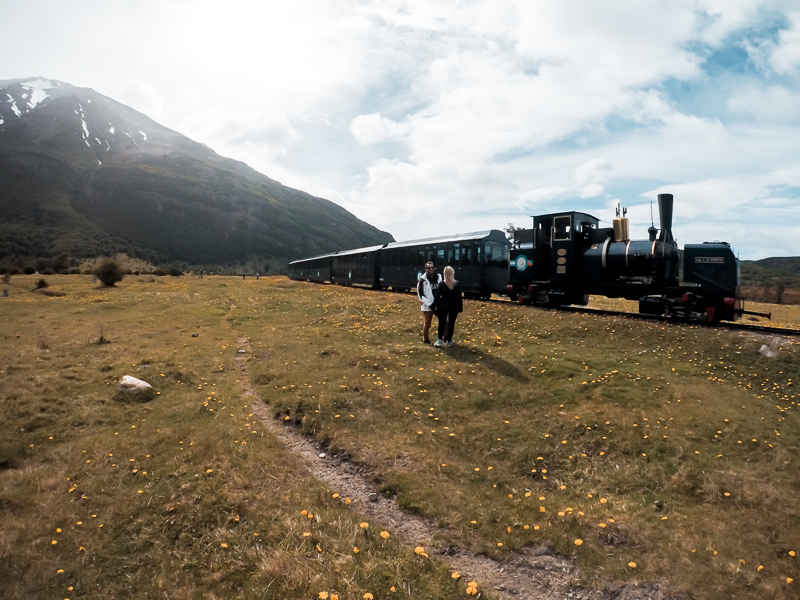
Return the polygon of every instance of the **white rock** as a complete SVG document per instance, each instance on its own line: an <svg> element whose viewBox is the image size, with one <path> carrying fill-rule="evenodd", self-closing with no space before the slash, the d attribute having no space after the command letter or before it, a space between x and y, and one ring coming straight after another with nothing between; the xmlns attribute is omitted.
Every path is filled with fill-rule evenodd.
<svg viewBox="0 0 800 600"><path fill-rule="evenodd" d="M767 345L762 345L759 351L759 353L768 358L773 358L777 357L777 353L774 349Z"/></svg>
<svg viewBox="0 0 800 600"><path fill-rule="evenodd" d="M146 402L154 397L155 393L151 385L147 382L128 375L124 375L118 383L116 390L120 396L134 397L138 400Z"/></svg>

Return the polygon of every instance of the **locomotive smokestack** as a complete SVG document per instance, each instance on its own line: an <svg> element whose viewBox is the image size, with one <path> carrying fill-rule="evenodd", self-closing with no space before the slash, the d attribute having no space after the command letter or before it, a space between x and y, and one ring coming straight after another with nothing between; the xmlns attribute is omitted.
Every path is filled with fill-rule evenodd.
<svg viewBox="0 0 800 600"><path fill-rule="evenodd" d="M673 194L659 194L658 198L660 221L661 229L659 237L660 241L674 242L671 229L673 213Z"/></svg>

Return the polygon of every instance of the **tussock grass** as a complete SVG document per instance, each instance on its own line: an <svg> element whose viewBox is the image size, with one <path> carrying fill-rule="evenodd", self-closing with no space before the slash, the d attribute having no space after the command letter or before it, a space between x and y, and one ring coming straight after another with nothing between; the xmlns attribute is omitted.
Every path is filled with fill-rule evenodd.
<svg viewBox="0 0 800 600"><path fill-rule="evenodd" d="M15 278L0 319L0 503L0 595L4 598L53 597L291 598L316 597L321 590L352 599L371 591L376 597L409 587L429 598L450 598L462 592L442 565L416 556L413 551L379 535L379 528L360 528L363 519L319 483L253 419L246 382L234 362L240 333L232 328L236 307L257 290L239 287L240 297L217 285L222 279L182 280L129 277L109 294L91 285L91 277L54 277L68 296L48 299L31 293L24 277ZM115 384L126 373L151 382L159 394L148 404L114 402ZM100 321L107 344L95 344Z"/></svg>
<svg viewBox="0 0 800 600"><path fill-rule="evenodd" d="M790 598L796 596L800 526L797 507L799 427L795 376L800 362L796 340L468 301L457 323L456 347L444 350L421 345L419 305L409 296L292 282L282 278L126 278L115 290L96 289L86 277L53 277L65 297L32 295L28 279L16 276L0 317L0 511L0 579L4 598L61 594L65 597L317 597L321 590L356 599L368 591L378 597L466 598L464 587L444 567L387 538L316 481L253 418L246 386L255 386L276 417L369 468L379 489L410 511L428 516L443 528L433 541L442 548L455 545L502 559L528 545L547 543L578 562L587 585L602 587L610 581L668 581L699 598ZM125 373L150 381L159 395L147 404L112 402L114 384ZM240 337L249 338L248 381L235 362ZM772 344L779 356L770 360L758 352L762 344ZM109 344L95 344L100 322Z"/></svg>

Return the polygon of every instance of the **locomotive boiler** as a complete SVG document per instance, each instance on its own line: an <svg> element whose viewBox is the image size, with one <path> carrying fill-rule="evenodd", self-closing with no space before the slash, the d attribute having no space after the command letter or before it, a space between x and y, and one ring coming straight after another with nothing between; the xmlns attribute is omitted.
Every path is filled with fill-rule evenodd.
<svg viewBox="0 0 800 600"><path fill-rule="evenodd" d="M533 229L515 231L514 247L510 250L508 295L521 303L556 306L573 304L586 305L590 294L639 300L639 313L674 316L689 321L717 322L721 320L735 320L745 313L740 288L740 264L727 242L718 242L687 245L681 252L672 234L673 195L661 193L658 197L660 230L650 226L647 240L630 240L626 210L618 210L611 228L601 228L597 218L581 212L564 212L533 217Z"/></svg>

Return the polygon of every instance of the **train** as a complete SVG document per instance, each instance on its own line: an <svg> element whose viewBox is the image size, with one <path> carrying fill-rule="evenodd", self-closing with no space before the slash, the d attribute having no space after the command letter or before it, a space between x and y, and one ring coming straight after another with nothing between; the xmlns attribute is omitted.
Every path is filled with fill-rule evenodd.
<svg viewBox="0 0 800 600"><path fill-rule="evenodd" d="M290 262L287 270L290 279L409 292L422 275L424 263L430 259L440 269L447 265L453 268L467 298L488 299L493 294L506 296L519 303L552 307L587 304L591 295L638 300L639 313L670 317L689 322L717 323L721 321L737 321L743 314L770 315L745 310L741 289L740 263L729 244L721 241L687 244L680 250L672 234L673 194L658 194L660 229L650 226L647 240L630 240L626 209L619 208L610 228L600 227L600 220L583 212L569 211L534 216L532 229L515 229L510 240L504 231L492 230L392 243L332 253Z"/></svg>
<svg viewBox="0 0 800 600"><path fill-rule="evenodd" d="M290 262L288 266L288 275L291 279L333 284L365 286L375 289L391 289L395 291L407 292L414 288L424 272L424 263L431 259L440 271L446 265L453 266L466 298L487 299L494 293L502 293L508 282L508 254L511 248L511 242L502 230L489 230L476 232L399 242L332 253Z"/></svg>

